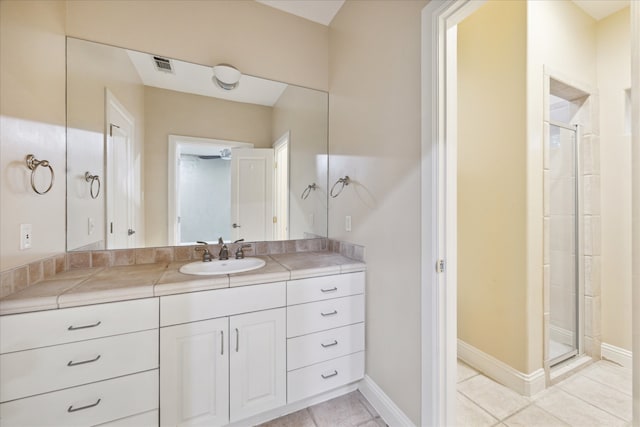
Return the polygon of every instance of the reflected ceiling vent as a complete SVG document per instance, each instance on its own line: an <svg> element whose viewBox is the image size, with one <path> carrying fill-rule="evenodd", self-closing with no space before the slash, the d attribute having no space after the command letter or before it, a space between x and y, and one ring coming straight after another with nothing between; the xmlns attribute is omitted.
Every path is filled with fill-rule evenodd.
<svg viewBox="0 0 640 427"><path fill-rule="evenodd" d="M153 56L153 60L156 68L159 71L169 73L174 73L171 62L169 59L157 56Z"/></svg>

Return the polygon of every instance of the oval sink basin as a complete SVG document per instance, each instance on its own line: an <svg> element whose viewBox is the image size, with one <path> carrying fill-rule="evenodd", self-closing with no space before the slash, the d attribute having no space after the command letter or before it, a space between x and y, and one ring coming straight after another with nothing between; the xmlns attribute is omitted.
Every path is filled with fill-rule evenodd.
<svg viewBox="0 0 640 427"><path fill-rule="evenodd" d="M183 265L179 270L182 273L196 275L220 275L244 272L254 270L263 267L266 263L263 259L248 257L243 259L215 260L207 262L198 261Z"/></svg>

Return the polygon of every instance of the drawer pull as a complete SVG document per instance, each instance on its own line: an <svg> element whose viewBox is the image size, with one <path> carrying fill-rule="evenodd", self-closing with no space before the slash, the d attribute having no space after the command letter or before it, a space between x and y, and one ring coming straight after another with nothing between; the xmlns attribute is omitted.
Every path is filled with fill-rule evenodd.
<svg viewBox="0 0 640 427"><path fill-rule="evenodd" d="M73 325L68 327L68 330L71 331L84 329L96 327L100 325L101 323L101 321L97 321L99 322L93 324L81 326L73 326Z"/></svg>
<svg viewBox="0 0 640 427"><path fill-rule="evenodd" d="M331 312L321 312L321 316L325 317L330 316L332 316L338 314L337 310L335 310Z"/></svg>
<svg viewBox="0 0 640 427"><path fill-rule="evenodd" d="M327 379L338 375L337 369L336 371L335 369L332 373L328 374L321 374L321 376L323 379Z"/></svg>
<svg viewBox="0 0 640 427"><path fill-rule="evenodd" d="M68 410L66 410L70 413L82 410L91 408L96 406L101 402L101 398L99 398L95 403L88 405L76 408L73 408L73 405L69 406Z"/></svg>
<svg viewBox="0 0 640 427"><path fill-rule="evenodd" d="M236 336L236 342L235 351L238 352L239 350L239 329L237 328L235 328Z"/></svg>
<svg viewBox="0 0 640 427"><path fill-rule="evenodd" d="M221 355L224 355L224 331L221 331Z"/></svg>
<svg viewBox="0 0 640 427"><path fill-rule="evenodd" d="M324 348L330 347L334 346L338 344L338 342L339 341L335 340L334 341L328 344L321 343L321 346Z"/></svg>
<svg viewBox="0 0 640 427"><path fill-rule="evenodd" d="M67 365L68 366L70 367L75 366L91 363L98 361L101 357L101 355L99 355L93 359L81 361L79 362L69 361Z"/></svg>
<svg viewBox="0 0 640 427"><path fill-rule="evenodd" d="M334 292L338 290L337 287L332 287L334 288L323 288L322 287L321 292L324 293Z"/></svg>

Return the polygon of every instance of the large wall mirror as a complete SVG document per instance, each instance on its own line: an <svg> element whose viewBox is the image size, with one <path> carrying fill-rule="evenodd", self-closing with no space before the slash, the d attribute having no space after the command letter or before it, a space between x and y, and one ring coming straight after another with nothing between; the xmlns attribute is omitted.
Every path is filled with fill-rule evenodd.
<svg viewBox="0 0 640 427"><path fill-rule="evenodd" d="M244 239L248 241L296 239L327 236L327 170L328 94L324 92L244 75L235 89L227 91L214 83L212 68L165 57L67 37L67 250L93 250L192 244L198 241L216 242L221 236L226 242Z"/></svg>

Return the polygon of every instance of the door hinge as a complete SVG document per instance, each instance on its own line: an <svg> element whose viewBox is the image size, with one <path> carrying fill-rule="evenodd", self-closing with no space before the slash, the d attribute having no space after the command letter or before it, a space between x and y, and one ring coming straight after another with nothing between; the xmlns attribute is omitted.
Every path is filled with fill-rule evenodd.
<svg viewBox="0 0 640 427"><path fill-rule="evenodd" d="M436 272L441 273L445 272L445 267L446 265L444 260L442 259L441 259L436 262Z"/></svg>
<svg viewBox="0 0 640 427"><path fill-rule="evenodd" d="M109 133L112 138L113 134L113 129L114 127L119 129L121 127L117 125L116 125L112 123L111 122L110 127Z"/></svg>
<svg viewBox="0 0 640 427"><path fill-rule="evenodd" d="M273 218L273 222L274 224L277 223L277 218L275 215Z"/></svg>

